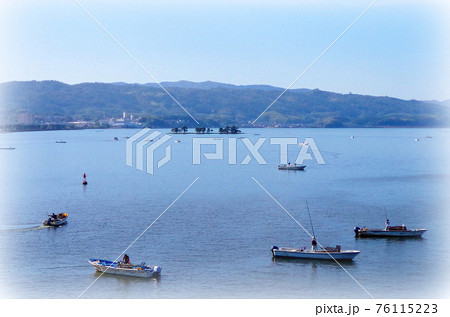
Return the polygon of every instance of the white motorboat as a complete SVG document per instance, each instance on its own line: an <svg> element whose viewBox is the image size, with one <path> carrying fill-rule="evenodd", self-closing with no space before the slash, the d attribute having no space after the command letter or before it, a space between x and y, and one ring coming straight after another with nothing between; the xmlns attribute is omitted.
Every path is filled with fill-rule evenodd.
<svg viewBox="0 0 450 317"><path fill-rule="evenodd" d="M283 257L303 259L324 260L351 260L361 252L357 250L341 250L341 245L336 245L336 247L323 247L320 249L318 249L318 243L315 237L315 235L308 203L306 202L307 209L311 225L311 228L313 233L311 243L312 246L309 250L306 246L299 249L282 247L272 246L271 250L274 258L279 257Z"/></svg>
<svg viewBox="0 0 450 317"><path fill-rule="evenodd" d="M147 266L144 262L139 265L135 265L130 263L125 263L121 262L104 260L100 259L90 259L88 262L93 265L96 270L100 272L111 274L128 276L139 277L151 277L160 275L161 271L161 267L157 266Z"/></svg>
<svg viewBox="0 0 450 317"><path fill-rule="evenodd" d="M284 257L304 259L325 260L345 260L350 261L361 252L357 250L341 250L339 245L334 248L330 247L326 247L321 250L316 250L308 249L305 247L298 249L281 247L273 246L271 250L274 257Z"/></svg>
<svg viewBox="0 0 450 317"><path fill-rule="evenodd" d="M278 169L281 170L304 170L306 166L304 165L299 165L293 164L295 165L285 164L280 164L279 166L278 164Z"/></svg>
<svg viewBox="0 0 450 317"><path fill-rule="evenodd" d="M60 214L55 214L49 215L49 217L47 220L43 221L43 225L46 226L51 226L55 227L63 225L67 223L67 219L68 215L67 213L58 213Z"/></svg>
<svg viewBox="0 0 450 317"><path fill-rule="evenodd" d="M388 226L384 229L371 229L364 227L363 228L355 227L354 231L357 237L420 237L428 230L419 228L417 229L408 229L403 225L401 226L394 226L392 227Z"/></svg>

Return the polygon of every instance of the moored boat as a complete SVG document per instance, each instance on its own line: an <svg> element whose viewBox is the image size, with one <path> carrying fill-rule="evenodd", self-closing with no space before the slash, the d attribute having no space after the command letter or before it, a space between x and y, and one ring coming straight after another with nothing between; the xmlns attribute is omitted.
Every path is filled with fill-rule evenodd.
<svg viewBox="0 0 450 317"><path fill-rule="evenodd" d="M428 229L417 228L419 229L408 229L403 225L401 226L388 226L384 229L370 229L365 227L361 228L357 227L354 228L355 235L358 237L421 237Z"/></svg>
<svg viewBox="0 0 450 317"><path fill-rule="evenodd" d="M143 262L139 265L135 265L131 263L127 263L121 262L104 260L100 259L90 259L88 262L93 265L96 270L100 272L111 274L127 276L140 277L151 277L160 275L161 271L161 266L148 266Z"/></svg>
<svg viewBox="0 0 450 317"><path fill-rule="evenodd" d="M285 164L280 164L279 166L278 164L278 169L281 170L304 170L306 166L304 165L299 165L293 164L295 165Z"/></svg>
<svg viewBox="0 0 450 317"><path fill-rule="evenodd" d="M314 260L345 260L350 261L361 252L357 250L341 250L341 245L336 245L336 247L324 247L318 243L316 239L313 225L308 203L306 200L306 205L310 221L312 232L311 248L303 247L298 249L292 248L272 246L271 251L274 258L281 257ZM322 247L319 250L318 246Z"/></svg>
<svg viewBox="0 0 450 317"><path fill-rule="evenodd" d="M56 214L52 213L54 214L48 216L50 217L42 223L45 226L51 226L55 227L63 225L67 223L67 219L68 215L67 213L62 213Z"/></svg>
<svg viewBox="0 0 450 317"><path fill-rule="evenodd" d="M350 261L361 252L357 250L342 250L338 244L336 247L326 247L321 250L316 250L308 249L305 247L298 249L281 247L273 246L271 250L274 257L285 257L303 259L326 260L345 260Z"/></svg>

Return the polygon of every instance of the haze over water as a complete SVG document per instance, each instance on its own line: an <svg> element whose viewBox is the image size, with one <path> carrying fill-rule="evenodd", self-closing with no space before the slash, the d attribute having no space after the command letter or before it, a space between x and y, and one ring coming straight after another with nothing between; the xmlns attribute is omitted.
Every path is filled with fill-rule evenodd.
<svg viewBox="0 0 450 317"><path fill-rule="evenodd" d="M448 183L450 172L448 165L449 129L242 129L243 135L204 135L200 137L224 138L224 161L203 159L200 165L192 165L192 138L198 135L176 135L169 141L172 147L172 160L151 175L125 165L125 138L139 131L122 129L9 133L0 135L0 147L14 146L16 150L0 150L2 189L0 211L0 256L9 263L0 267L0 296L6 298L77 298L99 275L86 261L90 258L115 259L198 177L197 181L127 252L133 262L162 266L161 278L142 279L104 275L83 294L83 298L370 298L335 262L272 260L271 245L291 247L310 246L310 238L258 185L252 177L260 183L311 233L305 201L309 204L316 237L321 244L362 251L352 263L343 263L344 268L375 298L443 298L447 293L449 254L445 246L448 241ZM299 137L299 143L306 137L313 137L326 163L319 166L314 159L305 161L305 172L278 171L279 145L269 145L269 137ZM420 227L429 229L421 239L355 239L353 226L384 227L385 210L392 225L404 224L411 229ZM239 164L249 152L238 138L237 165L228 165L228 137L250 137L254 144L259 137L268 138L260 151L268 165L258 165L254 159L247 165ZM40 228L41 222L52 212L68 212L68 225L58 228ZM289 161L294 162L300 148L289 147ZM81 184L83 172L87 174L89 184L85 188ZM213 147L204 147L204 152L213 152ZM66 140L66 144L58 144L55 140ZM163 156L163 148L157 155Z"/></svg>

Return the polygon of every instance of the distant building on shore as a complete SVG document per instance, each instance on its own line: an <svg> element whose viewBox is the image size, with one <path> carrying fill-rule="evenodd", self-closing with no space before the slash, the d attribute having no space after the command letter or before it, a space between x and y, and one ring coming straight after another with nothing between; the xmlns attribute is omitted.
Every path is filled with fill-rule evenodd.
<svg viewBox="0 0 450 317"><path fill-rule="evenodd" d="M35 123L35 118L34 114L24 111L20 111L17 116L17 120L18 124L25 125L31 125Z"/></svg>

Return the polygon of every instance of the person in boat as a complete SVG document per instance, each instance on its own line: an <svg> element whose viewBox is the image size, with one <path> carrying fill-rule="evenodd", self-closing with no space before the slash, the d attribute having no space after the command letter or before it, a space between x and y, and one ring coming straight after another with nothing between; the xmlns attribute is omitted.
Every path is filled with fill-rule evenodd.
<svg viewBox="0 0 450 317"><path fill-rule="evenodd" d="M84 172L83 177L84 178L86 178L86 174Z"/></svg>
<svg viewBox="0 0 450 317"><path fill-rule="evenodd" d="M51 218L56 219L57 219L57 215L54 213L52 213Z"/></svg>
<svg viewBox="0 0 450 317"><path fill-rule="evenodd" d="M126 254L124 254L122 261L123 263L128 264L130 263L130 260L128 255Z"/></svg>
<svg viewBox="0 0 450 317"><path fill-rule="evenodd" d="M385 226L385 230L388 230L390 226L390 224L389 219L386 219Z"/></svg>
<svg viewBox="0 0 450 317"><path fill-rule="evenodd" d="M317 251L317 240L316 242L314 235L311 242L312 246L312 251Z"/></svg>

